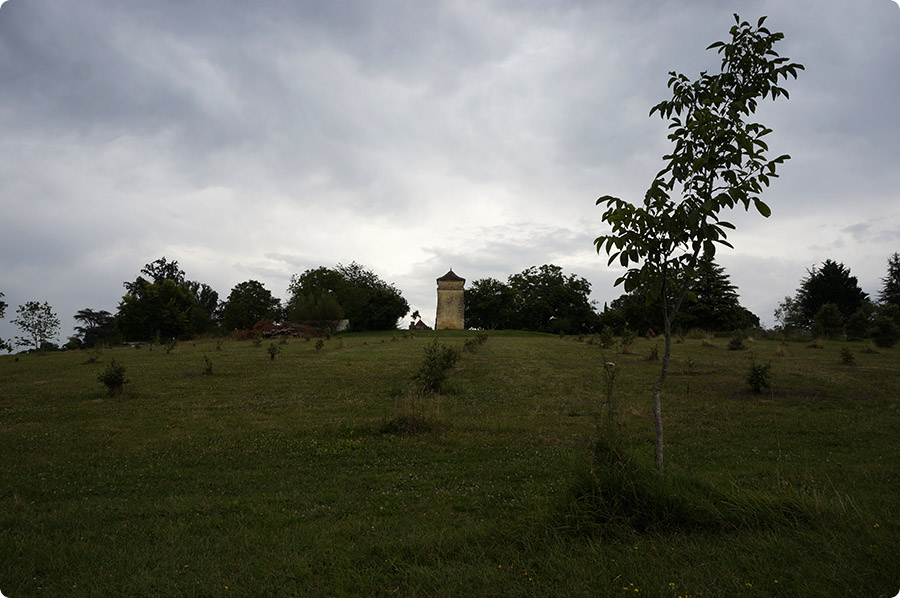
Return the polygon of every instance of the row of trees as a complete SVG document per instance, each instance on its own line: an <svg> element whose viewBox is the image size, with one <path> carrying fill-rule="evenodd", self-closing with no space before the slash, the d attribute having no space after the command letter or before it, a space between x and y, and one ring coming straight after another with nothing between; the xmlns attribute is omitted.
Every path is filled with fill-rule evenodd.
<svg viewBox="0 0 900 598"><path fill-rule="evenodd" d="M517 329L570 334L596 331L608 326L619 334L626 328L641 332L662 331L664 316L658 301L648 300L648 296L638 288L607 304L599 314L589 297L591 285L585 278L565 274L560 267L551 264L527 269L521 273L509 276L506 283L490 278L475 280L465 294L465 317L468 327L488 329ZM716 331L730 331L759 326L759 318L740 305L736 287L732 285L723 268L708 258L700 262L697 279L691 287L687 304L675 320L675 327L685 330L693 328Z"/></svg>
<svg viewBox="0 0 900 598"><path fill-rule="evenodd" d="M893 344L900 335L900 254L895 253L888 259L887 274L882 280L883 285L876 303L859 286L857 280L843 264L828 259L819 266L810 268L793 297L784 297L775 312L775 317L781 330L787 333L799 330L810 331L814 336L831 338L845 334L850 339L859 339L873 337L882 344Z"/></svg>
<svg viewBox="0 0 900 598"><path fill-rule="evenodd" d="M121 339L151 341L213 332L248 329L261 319L301 322L326 322L349 319L356 330L391 329L410 309L399 290L359 264L314 268L292 277L285 304L259 282L252 279L235 285L224 302L210 286L187 279L177 262L162 258L144 266L136 280L124 283L126 291L115 314L103 310L83 309L73 316L77 323L69 347L91 347L102 341ZM561 267L551 264L526 269L503 282L489 277L474 281L465 294L466 323L472 329L515 329L571 334L595 331L608 326L619 334L627 327L637 332L660 331L665 326L659 298L651 301L641 287L624 294L597 312L590 297L591 285L585 278L563 272ZM876 303L871 300L845 266L830 259L808 270L794 297L785 297L775 312L778 328L787 334L800 331L822 337L845 335L851 339L875 337L888 340L900 334L900 256L897 252L888 259L888 271ZM760 326L759 318L740 304L737 291L723 268L706 256L698 262L697 274L672 325L679 330L732 331ZM14 346L44 347L58 335L59 320L48 303L32 301L20 306L13 321L24 334L8 341L0 340L0 349L12 350ZM7 307L0 292L0 319Z"/></svg>
<svg viewBox="0 0 900 598"><path fill-rule="evenodd" d="M288 290L290 296L285 305L258 281L250 280L235 285L225 301L220 301L217 292L206 284L188 279L176 261L163 257L144 266L135 280L123 283L126 291L115 314L105 310L81 309L73 316L77 323L67 345L74 348L93 347L99 343L125 340L156 341L214 332L249 329L262 319L298 322L331 322L348 318L354 330L391 329L409 312L409 305L396 287L383 281L372 271L357 263L312 269L293 277ZM20 307L13 322L25 334L10 341L0 340L0 348L10 351L16 346L30 346L36 349L50 348L59 331L59 320L49 304L31 301ZM0 318L4 317L7 305L0 292Z"/></svg>
<svg viewBox="0 0 900 598"><path fill-rule="evenodd" d="M124 283L126 290L115 316L102 311L103 317L97 320L96 312L78 314L92 317L81 320L91 325L79 331L83 342L92 337L92 332L107 329L111 321L116 325L112 328L130 340L152 340L156 338L174 338L211 332L217 329L236 330L252 328L260 319L299 322L349 320L355 330L391 329L410 309L398 289L380 279L374 272L354 262L346 266L339 264L333 268L319 267L294 276L288 289L290 297L284 304L258 281L250 280L236 284L225 301L219 301L217 293L206 284L188 280L176 261L169 261L164 257L145 266L135 281Z"/></svg>

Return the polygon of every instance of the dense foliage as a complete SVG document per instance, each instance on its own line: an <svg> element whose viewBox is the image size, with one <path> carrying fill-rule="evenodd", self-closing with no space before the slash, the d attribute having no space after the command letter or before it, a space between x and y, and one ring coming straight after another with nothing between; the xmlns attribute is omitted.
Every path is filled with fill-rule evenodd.
<svg viewBox="0 0 900 598"><path fill-rule="evenodd" d="M222 309L222 320L227 330L244 330L252 328L260 319L279 320L281 315L280 300L273 295L263 284L255 280L250 280L234 285Z"/></svg>
<svg viewBox="0 0 900 598"><path fill-rule="evenodd" d="M760 326L759 318L740 304L737 288L731 282L723 267L708 258L700 261L696 280L692 284L686 300L673 322L673 328L685 331L692 329L727 332ZM663 311L659 299L649 304L646 296L637 290L623 295L610 303L600 315L601 325L610 327L618 333L627 327L640 333L651 332L657 333L663 330Z"/></svg>
<svg viewBox="0 0 900 598"><path fill-rule="evenodd" d="M815 323L817 315L826 304L833 304L839 312L842 324L846 323L852 314L864 306L868 295L859 287L856 277L850 275L850 270L840 263L827 259L818 268L814 266L807 270L808 274L802 281L795 298L798 322L804 326L811 326Z"/></svg>
<svg viewBox="0 0 900 598"><path fill-rule="evenodd" d="M900 307L900 253L895 252L888 260L888 268L886 276L882 280L883 285L879 295L879 300L885 304L891 304Z"/></svg>
<svg viewBox="0 0 900 598"><path fill-rule="evenodd" d="M135 281L123 283L127 291L118 306L117 325L127 340L145 340L180 338L211 331L218 322L218 295L212 288L205 284L187 280L177 261L169 261L163 257L143 267Z"/></svg>
<svg viewBox="0 0 900 598"><path fill-rule="evenodd" d="M510 275L506 284L491 278L476 280L465 293L465 319L468 327L486 329L514 329L571 334L590 331L597 327L599 319L589 298L591 286L586 279L573 274L565 275L561 267L550 264L537 267L531 267L518 274Z"/></svg>
<svg viewBox="0 0 900 598"><path fill-rule="evenodd" d="M307 270L302 274L293 276L289 288L290 298L286 309L287 317L290 321L331 320L344 318L349 319L351 328L355 330L385 330L395 328L398 320L409 312L409 304L395 286L387 283L370 270L359 264L353 262L347 266L339 264L334 268L321 267Z"/></svg>
<svg viewBox="0 0 900 598"><path fill-rule="evenodd" d="M96 311L89 308L78 311L73 317L79 324L74 329L76 333L71 339L77 348L90 348L105 340L112 338L116 333L116 325L114 315L105 310Z"/></svg>

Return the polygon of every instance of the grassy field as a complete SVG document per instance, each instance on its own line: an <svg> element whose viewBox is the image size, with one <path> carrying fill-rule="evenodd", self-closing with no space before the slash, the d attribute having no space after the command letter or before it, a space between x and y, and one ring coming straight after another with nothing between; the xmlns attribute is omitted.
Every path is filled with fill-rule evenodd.
<svg viewBox="0 0 900 598"><path fill-rule="evenodd" d="M596 439L603 362L616 362L621 433L640 467L651 468L653 439L649 389L660 363L646 359L656 340L638 339L628 356L575 338L496 332L475 353L463 353L443 394L427 404L437 427L415 436L383 432L432 335L455 347L475 333L345 334L316 351L314 341L289 340L272 361L263 342L202 340L180 343L168 355L163 347L106 349L93 364L87 351L0 357L0 589L9 598L40 596L619 596L702 597L894 596L900 587L900 347L864 353L862 343L828 342L821 348L767 341L750 342L748 351L727 351L727 338L709 345L693 339L675 345L663 406L667 437L667 479L695 480L735 497L792 497L803 505L804 518L732 527L638 531L626 525L582 527L568 517L575 480L585 476L592 441ZM751 352L758 363L773 363L774 388L760 395L749 392L746 381ZM124 395L109 399L96 377L114 359L127 367ZM857 365L842 364L840 349L851 348ZM212 364L212 375L204 375L204 355Z"/></svg>

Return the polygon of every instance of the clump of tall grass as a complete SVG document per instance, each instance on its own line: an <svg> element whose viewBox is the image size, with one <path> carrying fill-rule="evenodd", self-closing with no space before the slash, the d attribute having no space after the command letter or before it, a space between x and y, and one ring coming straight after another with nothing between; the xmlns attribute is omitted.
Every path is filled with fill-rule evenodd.
<svg viewBox="0 0 900 598"><path fill-rule="evenodd" d="M424 393L440 393L450 371L460 359L461 355L458 349L444 345L435 338L425 347L422 364L413 376L415 382Z"/></svg>
<svg viewBox="0 0 900 598"><path fill-rule="evenodd" d="M561 527L580 533L607 535L638 532L678 532L692 530L722 531L745 528L771 528L794 525L815 520L819 508L816 502L789 488L777 494L743 492L735 489L725 490L683 476L659 475L652 464L628 450L616 435L597 439L592 445L583 466L578 469L561 505Z"/></svg>
<svg viewBox="0 0 900 598"><path fill-rule="evenodd" d="M478 334L473 338L469 338L465 339L463 347L464 352L472 353L476 352L479 347L485 343L488 339L488 335L482 332Z"/></svg>

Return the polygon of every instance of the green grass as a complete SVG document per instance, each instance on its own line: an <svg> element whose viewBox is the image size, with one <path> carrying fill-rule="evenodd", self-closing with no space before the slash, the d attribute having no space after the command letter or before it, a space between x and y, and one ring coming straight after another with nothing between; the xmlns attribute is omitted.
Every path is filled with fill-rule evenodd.
<svg viewBox="0 0 900 598"><path fill-rule="evenodd" d="M465 352L429 410L438 425L417 434L384 433L432 335L458 348L475 332L419 333L414 339L395 333L334 337L317 353L313 341L290 340L272 361L266 347L243 341L181 343L168 355L163 348L107 348L96 363L88 364L88 351L0 357L0 588L6 596L560 596L894 596L900 586L900 461L896 444L900 427L900 349L862 353L863 343L827 342L820 348L766 341L749 342L749 351L730 351L720 338L711 348L694 339L676 346L663 400L668 472L662 481L651 474L653 437L649 390L660 363L645 360L655 340L637 339L630 356L566 337L496 332L475 352ZM627 481L644 502L630 513L687 513L674 524L667 518L604 517L595 503L572 516L598 436L602 362L618 363L616 387ZM756 395L746 385L751 351L758 363L773 361L773 388ZM97 377L112 359L126 367L125 393L111 399ZM843 365L840 350L853 349L856 366ZM212 362L212 375L205 375L204 355Z"/></svg>

